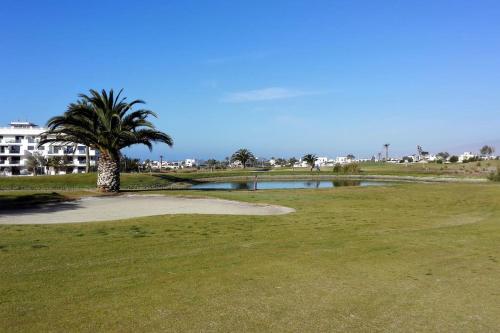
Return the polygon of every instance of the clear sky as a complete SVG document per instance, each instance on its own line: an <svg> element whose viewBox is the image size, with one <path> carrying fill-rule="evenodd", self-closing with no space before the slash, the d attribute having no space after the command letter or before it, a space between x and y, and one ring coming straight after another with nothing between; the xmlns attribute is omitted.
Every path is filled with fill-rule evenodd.
<svg viewBox="0 0 500 333"><path fill-rule="evenodd" d="M144 158L157 158L162 153L167 159L224 157L244 146L259 156L301 156L305 153L332 156L351 153L361 157L372 157L388 141L394 154L414 153L417 143L429 151L450 150L487 143L500 143L500 1L459 0L399 1L290 1L185 1L33 1L3 0L0 10L0 121L29 120L42 124L50 117L64 112L67 105L90 88L123 88L127 97L145 99L147 107L159 113L158 127L172 135L175 141L174 149L158 146L151 154L143 147L126 152Z"/></svg>

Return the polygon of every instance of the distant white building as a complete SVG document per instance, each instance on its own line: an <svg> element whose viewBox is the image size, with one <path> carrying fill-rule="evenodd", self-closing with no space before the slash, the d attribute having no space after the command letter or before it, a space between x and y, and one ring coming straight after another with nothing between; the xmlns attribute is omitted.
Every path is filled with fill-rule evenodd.
<svg viewBox="0 0 500 333"><path fill-rule="evenodd" d="M300 168L300 167L304 168L309 167L308 163L307 162L302 160L301 158L300 160L295 163L293 167Z"/></svg>
<svg viewBox="0 0 500 333"><path fill-rule="evenodd" d="M33 172L28 170L27 163L28 157L34 154L38 154L46 158L58 156L64 162L61 167L56 169L47 167L43 167L44 173L52 174L81 173L85 173L86 159L86 146L82 145L68 144L63 145L59 144L45 144L38 147L42 133L48 129L41 127L29 122L11 122L8 127L0 128L0 175L8 176L15 175L29 175ZM96 151L93 149L89 149L90 161L90 166L95 166L96 162Z"/></svg>
<svg viewBox="0 0 500 333"><path fill-rule="evenodd" d="M243 167L243 165L239 160L236 160L232 161L229 165L230 168L239 168Z"/></svg>
<svg viewBox="0 0 500 333"><path fill-rule="evenodd" d="M317 159L315 163L315 166L320 166L318 167L325 166L328 162L328 158L326 157L317 157Z"/></svg>
<svg viewBox="0 0 500 333"><path fill-rule="evenodd" d="M197 165L197 163L195 159L185 159L185 162L184 160L183 166L189 168L198 166Z"/></svg>
<svg viewBox="0 0 500 333"><path fill-rule="evenodd" d="M458 156L458 162L464 162L464 160L468 160L468 159L477 157L477 155L472 153L473 152L464 152L464 153Z"/></svg>
<svg viewBox="0 0 500 333"><path fill-rule="evenodd" d="M344 156L339 156L335 158L335 163L338 164L346 164L350 163L351 160L348 157Z"/></svg>

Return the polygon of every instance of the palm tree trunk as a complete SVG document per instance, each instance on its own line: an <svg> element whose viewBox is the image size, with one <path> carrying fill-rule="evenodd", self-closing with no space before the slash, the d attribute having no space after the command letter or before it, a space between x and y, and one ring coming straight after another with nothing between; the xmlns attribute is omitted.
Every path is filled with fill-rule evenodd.
<svg viewBox="0 0 500 333"><path fill-rule="evenodd" d="M87 145L86 147L86 151L85 149L86 155L86 162L85 173L89 173L90 171L90 149Z"/></svg>
<svg viewBox="0 0 500 333"><path fill-rule="evenodd" d="M97 188L99 191L106 192L118 192L120 188L120 163L119 159L114 159L107 154L101 153L98 163Z"/></svg>

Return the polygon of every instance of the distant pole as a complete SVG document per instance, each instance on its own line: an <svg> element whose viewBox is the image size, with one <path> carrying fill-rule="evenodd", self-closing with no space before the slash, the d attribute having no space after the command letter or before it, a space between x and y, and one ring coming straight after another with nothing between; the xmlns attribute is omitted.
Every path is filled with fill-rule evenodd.
<svg viewBox="0 0 500 333"><path fill-rule="evenodd" d="M161 174L162 171L162 165L163 155L160 155L160 167L159 170Z"/></svg>

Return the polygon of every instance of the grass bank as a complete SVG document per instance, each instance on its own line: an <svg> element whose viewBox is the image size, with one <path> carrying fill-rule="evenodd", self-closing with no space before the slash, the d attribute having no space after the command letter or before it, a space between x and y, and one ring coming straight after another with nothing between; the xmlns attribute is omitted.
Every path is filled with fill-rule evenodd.
<svg viewBox="0 0 500 333"><path fill-rule="evenodd" d="M207 180L226 177L253 177L257 174L261 178L266 177L287 178L316 178L355 177L368 178L378 176L382 176L388 179L399 177L406 178L406 180L414 180L445 181L478 179L485 180L488 174L494 170L499 165L499 161L482 161L479 167L476 162L463 164L438 164L434 163L424 164L414 164L366 163L361 164L361 170L359 174L353 175L338 174L333 172L331 168L324 168L319 172L303 168L290 169L284 168L277 168L266 171L257 171L253 169L233 169L209 172L205 170L184 170L176 172L162 173L122 174L122 188L127 189L182 188L201 180ZM48 189L67 190L95 189L96 174L72 174L68 175L25 177L0 177L0 190L44 190Z"/></svg>
<svg viewBox="0 0 500 333"><path fill-rule="evenodd" d="M271 203L295 208L298 212L282 216L221 216L197 215L160 216L121 221L72 225L0 226L0 276L0 327L2 331L38 332L43 331L337 331L493 331L500 327L499 295L500 257L500 186L493 184L405 184L383 187L348 187L318 190L279 190L248 192L189 192L195 194L252 202ZM184 195L185 192L168 191L169 195Z"/></svg>

